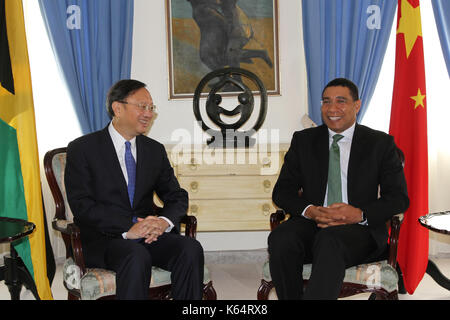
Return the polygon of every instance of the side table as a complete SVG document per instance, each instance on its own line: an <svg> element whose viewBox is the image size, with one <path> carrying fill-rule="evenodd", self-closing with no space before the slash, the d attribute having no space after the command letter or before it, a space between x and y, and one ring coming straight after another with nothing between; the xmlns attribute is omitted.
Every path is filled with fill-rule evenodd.
<svg viewBox="0 0 450 320"><path fill-rule="evenodd" d="M418 219L420 224L425 227L432 231L437 232L443 234L450 235L450 211L446 211L444 212L432 213L422 216ZM434 262L428 259L428 263L426 271L439 285L449 290L450 290L450 279L449 279L441 273Z"/></svg>
<svg viewBox="0 0 450 320"><path fill-rule="evenodd" d="M0 243L10 243L10 254L4 256L4 265L0 267L0 281L4 280L9 290L11 296L11 300L20 300L20 293L23 285L32 292L36 300L40 300L34 280L30 274L14 248L14 242L23 238L31 234L35 229L35 225L32 223L24 220L2 217L0 217Z"/></svg>

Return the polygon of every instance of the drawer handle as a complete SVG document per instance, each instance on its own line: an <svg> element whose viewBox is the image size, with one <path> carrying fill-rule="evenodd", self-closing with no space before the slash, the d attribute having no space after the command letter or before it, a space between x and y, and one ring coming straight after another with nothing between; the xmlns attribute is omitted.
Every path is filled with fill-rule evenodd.
<svg viewBox="0 0 450 320"><path fill-rule="evenodd" d="M198 166L197 165L196 160L195 162L195 158L191 158L190 164L191 164L190 166L191 170L196 170Z"/></svg>
<svg viewBox="0 0 450 320"><path fill-rule="evenodd" d="M197 192L198 190L199 185L198 182L194 181L195 182L191 182L190 187L193 192Z"/></svg>
<svg viewBox="0 0 450 320"><path fill-rule="evenodd" d="M263 213L264 216L268 216L269 215L271 210L271 206L270 205L266 203L266 205L265 203L262 207Z"/></svg>
<svg viewBox="0 0 450 320"><path fill-rule="evenodd" d="M199 209L197 205L191 205L190 207L190 211L193 216L197 216L198 212L198 208Z"/></svg>
<svg viewBox="0 0 450 320"><path fill-rule="evenodd" d="M266 192L271 191L266 189L270 189L271 188L271 184L270 180L264 180L263 185L266 190L265 190Z"/></svg>
<svg viewBox="0 0 450 320"><path fill-rule="evenodd" d="M264 159L263 157L262 164L263 168L269 168L271 166L271 162L270 158L265 157Z"/></svg>

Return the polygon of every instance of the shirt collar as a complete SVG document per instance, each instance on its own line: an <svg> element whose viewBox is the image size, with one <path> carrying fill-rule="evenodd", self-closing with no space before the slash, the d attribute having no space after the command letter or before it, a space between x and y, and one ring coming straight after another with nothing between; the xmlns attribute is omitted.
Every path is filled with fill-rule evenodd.
<svg viewBox="0 0 450 320"><path fill-rule="evenodd" d="M339 134L345 137L342 139L348 139L352 140L355 129L356 123L356 121L353 125L344 131ZM338 133L335 132L330 129L328 129L329 134L329 138L332 139L332 137Z"/></svg>
<svg viewBox="0 0 450 320"><path fill-rule="evenodd" d="M127 141L115 128L112 122L112 120L108 127L108 130L109 132L115 148L116 150L117 151L124 147L126 141ZM131 147L132 148L134 148L136 143L136 137L134 137L131 141L130 139Z"/></svg>

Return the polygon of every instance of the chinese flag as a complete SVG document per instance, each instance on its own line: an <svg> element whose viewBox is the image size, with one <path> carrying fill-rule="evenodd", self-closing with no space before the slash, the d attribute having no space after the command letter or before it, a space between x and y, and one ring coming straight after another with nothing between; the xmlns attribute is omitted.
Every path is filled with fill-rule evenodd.
<svg viewBox="0 0 450 320"><path fill-rule="evenodd" d="M405 173L410 201L410 207L405 213L399 239L398 256L398 262L403 274L403 278L406 290L409 294L413 294L426 271L428 260L428 230L417 222L419 217L428 213L428 170L426 93L424 59L420 9L420 0L398 0L398 15L396 41L396 63L390 126L390 134L394 136L397 146L405 153Z"/></svg>

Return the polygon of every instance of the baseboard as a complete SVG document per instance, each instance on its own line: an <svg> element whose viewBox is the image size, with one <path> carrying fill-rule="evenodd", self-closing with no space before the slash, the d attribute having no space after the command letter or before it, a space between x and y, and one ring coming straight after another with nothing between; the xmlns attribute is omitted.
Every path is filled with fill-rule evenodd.
<svg viewBox="0 0 450 320"><path fill-rule="evenodd" d="M205 260L205 264L241 264L264 263L268 258L267 249L258 249L254 250L238 250L216 251L204 251ZM440 254L428 256L431 259L450 259L450 253L438 253ZM65 262L65 257L57 257L55 260L57 265L61 265ZM4 264L3 263L3 258L0 254L0 265Z"/></svg>
<svg viewBox="0 0 450 320"><path fill-rule="evenodd" d="M263 263L267 260L268 256L267 249L259 249L255 250L238 250L216 251L207 251L204 253L205 257L205 264L242 264Z"/></svg>
<svg viewBox="0 0 450 320"><path fill-rule="evenodd" d="M205 264L242 264L263 263L267 260L268 256L267 249L258 249L254 250L238 250L216 251L204 251L205 260ZM56 257L55 261L57 265L63 265L66 257Z"/></svg>
<svg viewBox="0 0 450 320"><path fill-rule="evenodd" d="M431 259L450 259L450 252L441 252L437 254L430 254L429 257Z"/></svg>

